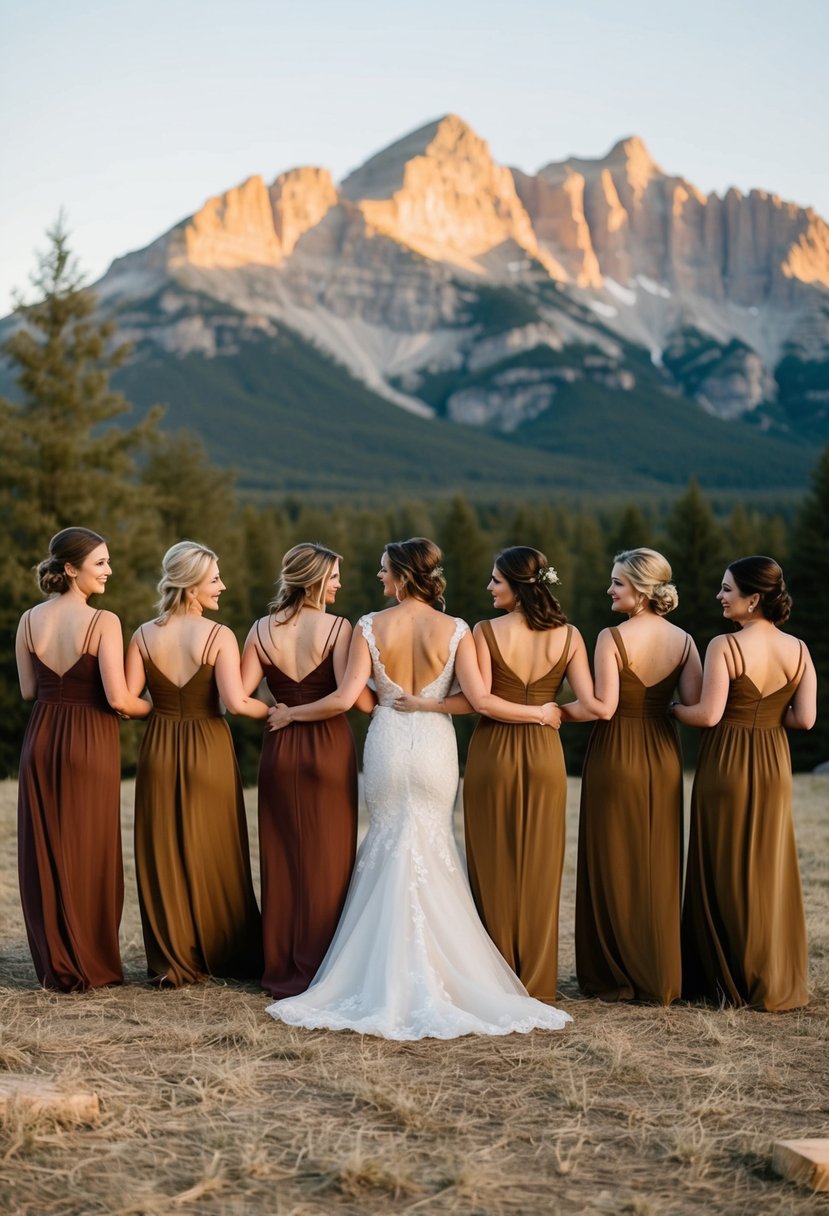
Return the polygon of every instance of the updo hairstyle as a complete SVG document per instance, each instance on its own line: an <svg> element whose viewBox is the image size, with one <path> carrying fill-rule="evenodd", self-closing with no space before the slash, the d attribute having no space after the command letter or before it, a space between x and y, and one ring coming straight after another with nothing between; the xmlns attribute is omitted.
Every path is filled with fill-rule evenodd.
<svg viewBox="0 0 829 1216"><path fill-rule="evenodd" d="M411 596L445 612L444 596L446 581L441 563L442 551L433 541L422 537L416 537L400 542L389 542L384 548L390 570L400 585L402 598Z"/></svg>
<svg viewBox="0 0 829 1216"><path fill-rule="evenodd" d="M735 560L728 567L742 596L759 595L758 608L764 618L776 625L781 625L789 619L793 601L786 588L782 570L778 563L768 556L756 555Z"/></svg>
<svg viewBox="0 0 829 1216"><path fill-rule="evenodd" d="M567 619L553 591L549 577L541 577L550 569L547 557L537 549L527 546L513 546L505 549L495 557L495 566L517 598L517 606L522 613L530 629L540 631L555 628L566 624Z"/></svg>
<svg viewBox="0 0 829 1216"><path fill-rule="evenodd" d="M326 587L336 562L342 559L340 555L317 542L301 542L290 549L283 557L276 595L268 605L269 613L284 612L286 621L291 619L307 603L318 609L324 608Z"/></svg>
<svg viewBox="0 0 829 1216"><path fill-rule="evenodd" d="M157 603L159 624L165 624L170 617L179 611L185 600L187 590L199 584L205 577L212 561L218 560L216 553L200 543L182 539L167 550L162 560L162 576L156 587L160 597Z"/></svg>
<svg viewBox="0 0 829 1216"><path fill-rule="evenodd" d="M49 542L49 556L36 566L36 579L41 590L45 595L64 594L71 587L71 579L65 570L66 564L71 564L77 568L81 566L86 557L96 548L106 543L102 537L93 531L82 527L69 527L55 534Z"/></svg>
<svg viewBox="0 0 829 1216"><path fill-rule="evenodd" d="M614 556L614 565L619 565L635 590L646 599L652 611L659 616L664 616L678 607L679 599L677 589L671 580L672 576L671 566L663 554L646 547L642 547L632 550L622 551Z"/></svg>

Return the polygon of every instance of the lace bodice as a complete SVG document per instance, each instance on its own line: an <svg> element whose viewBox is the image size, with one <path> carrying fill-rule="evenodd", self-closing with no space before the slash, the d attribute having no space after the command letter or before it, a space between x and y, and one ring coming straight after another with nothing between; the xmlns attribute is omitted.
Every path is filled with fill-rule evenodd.
<svg viewBox="0 0 829 1216"><path fill-rule="evenodd" d="M376 613L370 613L360 618L358 625L368 645L372 660L373 676L379 705L387 707L392 705L397 696L404 690L388 677L379 652L373 630L373 619ZM454 631L450 640L448 657L441 673L420 691L419 695L426 698L440 700L448 694L454 680L454 661L458 645L461 639L469 630L468 625L461 619L457 617Z"/></svg>

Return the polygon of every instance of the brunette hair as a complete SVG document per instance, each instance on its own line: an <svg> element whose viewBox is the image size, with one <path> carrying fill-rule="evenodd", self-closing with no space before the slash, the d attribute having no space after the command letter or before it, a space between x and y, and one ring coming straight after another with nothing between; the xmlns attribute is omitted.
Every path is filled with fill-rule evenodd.
<svg viewBox="0 0 829 1216"><path fill-rule="evenodd" d="M671 580L672 572L669 562L661 553L646 547L641 547L636 549L623 551L614 556L614 565L619 565L635 590L646 598L652 611L659 616L666 615L678 606L679 600L677 589Z"/></svg>
<svg viewBox="0 0 829 1216"><path fill-rule="evenodd" d="M187 590L199 584L204 578L211 562L218 559L216 553L202 544L188 540L183 540L173 545L165 554L162 560L162 576L157 586L159 597L157 605L159 613L159 623L163 624L180 609L184 601Z"/></svg>
<svg viewBox="0 0 829 1216"><path fill-rule="evenodd" d="M267 606L270 614L285 610L287 620L291 619L307 601L317 608L323 608L326 586L336 562L342 559L341 555L317 542L301 542L293 547L283 556L276 594Z"/></svg>
<svg viewBox="0 0 829 1216"><path fill-rule="evenodd" d="M494 564L517 598L518 605L530 629L538 631L556 628L567 623L567 619L551 587L557 579L549 564L547 557L537 549L527 546L510 546L495 556Z"/></svg>
<svg viewBox="0 0 829 1216"><path fill-rule="evenodd" d="M782 570L779 564L769 556L755 555L739 559L729 564L728 568L743 596L759 595L758 607L765 618L777 626L789 620L793 601L786 588Z"/></svg>
<svg viewBox="0 0 829 1216"><path fill-rule="evenodd" d="M66 563L79 567L91 552L105 542L104 538L92 530L81 527L69 527L55 534L49 542L48 556L36 566L36 578L41 591L47 595L65 593L71 587L71 578L65 571Z"/></svg>
<svg viewBox="0 0 829 1216"><path fill-rule="evenodd" d="M424 537L415 537L404 541L387 543L384 548L390 569L400 582L403 594L423 601L431 606L445 610L444 596L446 581L441 563L442 552L436 543Z"/></svg>

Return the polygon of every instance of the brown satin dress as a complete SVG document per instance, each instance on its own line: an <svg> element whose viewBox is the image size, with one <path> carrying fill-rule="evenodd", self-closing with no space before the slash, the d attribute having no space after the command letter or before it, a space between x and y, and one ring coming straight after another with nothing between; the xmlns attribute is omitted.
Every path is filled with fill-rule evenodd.
<svg viewBox="0 0 829 1216"><path fill-rule="evenodd" d="M123 878L120 829L120 743L117 719L106 699L96 656L88 652L100 611L92 617L78 660L60 677L35 654L28 615L24 619L25 638L36 671L37 693L21 752L18 804L18 862L23 915L36 973L43 986L68 993L119 982L123 979L117 934L123 905Z"/></svg>
<svg viewBox="0 0 829 1216"><path fill-rule="evenodd" d="M618 707L611 720L595 722L583 765L578 852L575 933L577 979L583 992L607 1001L640 1000L669 1004L681 995L680 920L683 836L681 755L676 728L666 712L691 647L689 636L679 665L658 683L648 686L631 670L620 631L610 628L621 663Z"/></svg>
<svg viewBox="0 0 829 1216"><path fill-rule="evenodd" d="M804 671L803 651L795 678L763 698L747 674L737 637L728 637L738 675L731 682L726 707L720 723L704 732L693 788L688 868L682 926L683 997L778 1011L807 1005L807 939L791 807L792 781L789 747L782 721Z"/></svg>
<svg viewBox="0 0 829 1216"><path fill-rule="evenodd" d="M142 651L153 708L138 756L135 796L135 855L142 924L149 977L178 987L211 976L245 979L257 976L261 966L261 922L253 888L241 781L228 725L222 716L214 668L206 661L220 624L209 635L200 667L181 688L175 684L154 664L142 634Z"/></svg>
<svg viewBox="0 0 829 1216"><path fill-rule="evenodd" d="M259 771L259 827L264 953L263 989L280 998L306 991L322 962L340 918L354 863L357 833L357 764L353 738L345 714L322 721L296 723L264 734ZM342 617L333 623L321 663L300 681L291 680L275 663L266 640L257 630L257 651L270 690L275 699L290 706L313 702L337 690L332 651L342 624Z"/></svg>
<svg viewBox="0 0 829 1216"><path fill-rule="evenodd" d="M558 731L529 724L509 724L482 717L475 728L470 744L464 778L463 799L467 861L470 883L479 915L495 945L533 998L553 1003L557 990L559 903L565 844L566 770ZM556 699L567 666L572 632L569 625L561 658L547 674L526 685L503 660L491 624L486 620L481 626L492 661L492 693L515 704L540 705Z"/></svg>

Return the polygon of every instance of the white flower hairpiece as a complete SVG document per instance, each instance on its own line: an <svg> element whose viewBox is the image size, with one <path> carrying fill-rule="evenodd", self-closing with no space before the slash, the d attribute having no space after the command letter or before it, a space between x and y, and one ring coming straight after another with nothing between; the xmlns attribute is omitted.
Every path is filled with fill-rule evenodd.
<svg viewBox="0 0 829 1216"><path fill-rule="evenodd" d="M536 581L545 584L549 589L562 582L555 568L550 566L540 568Z"/></svg>
<svg viewBox="0 0 829 1216"><path fill-rule="evenodd" d="M436 577L444 577L444 568L440 565L438 565L433 568L432 574Z"/></svg>

